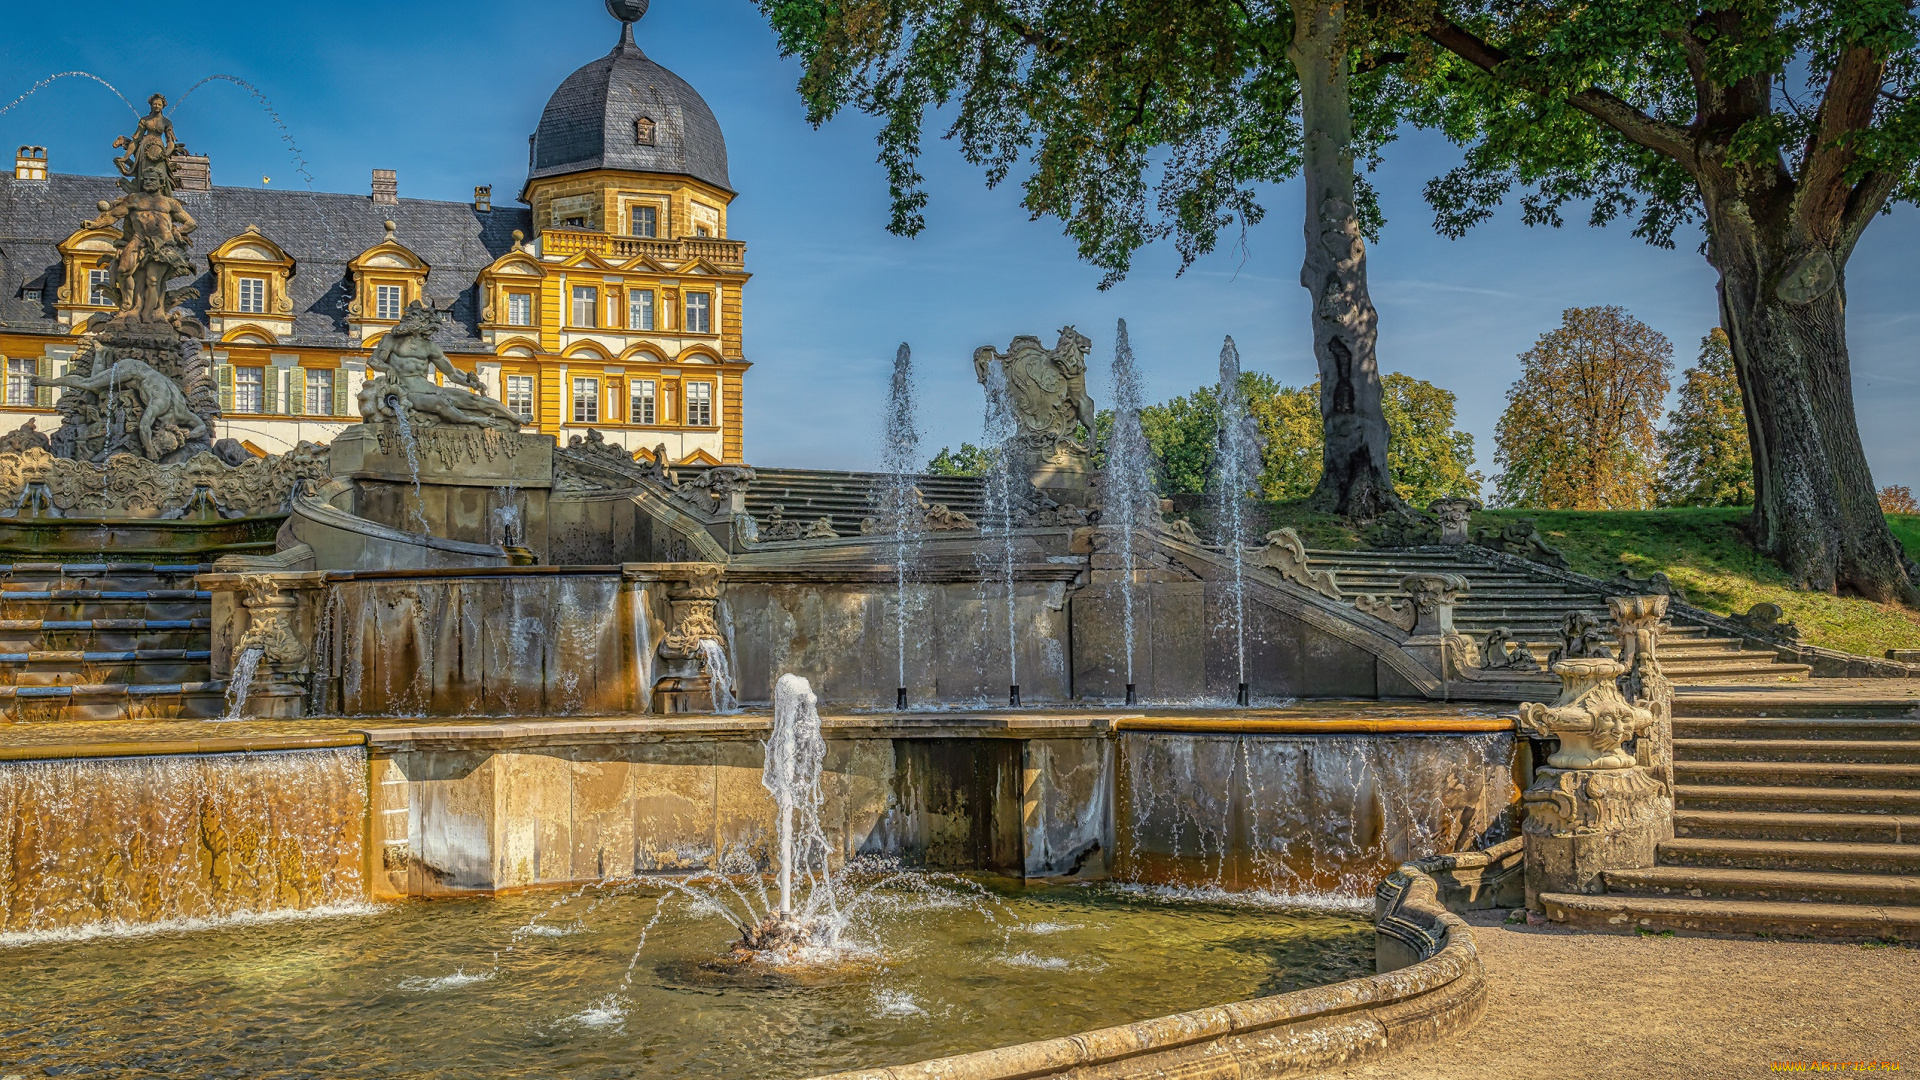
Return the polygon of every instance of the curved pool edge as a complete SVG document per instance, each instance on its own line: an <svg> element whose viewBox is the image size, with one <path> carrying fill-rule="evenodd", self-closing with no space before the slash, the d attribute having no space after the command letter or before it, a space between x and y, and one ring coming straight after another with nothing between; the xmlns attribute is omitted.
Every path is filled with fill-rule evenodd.
<svg viewBox="0 0 1920 1080"><path fill-rule="evenodd" d="M1376 974L1325 986L1211 1007L1079 1034L902 1065L852 1070L813 1080L1040 1080L1071 1075L1076 1080L1138 1080L1175 1075L1185 1080L1261 1080L1297 1076L1371 1060L1443 1040L1470 1029L1485 1013L1489 987L1471 926L1440 903L1439 885L1421 861L1404 864L1380 885L1376 902Z"/></svg>

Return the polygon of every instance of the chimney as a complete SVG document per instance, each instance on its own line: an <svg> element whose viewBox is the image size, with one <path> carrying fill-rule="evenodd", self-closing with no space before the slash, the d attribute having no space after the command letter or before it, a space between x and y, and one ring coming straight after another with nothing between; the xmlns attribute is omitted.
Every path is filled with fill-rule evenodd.
<svg viewBox="0 0 1920 1080"><path fill-rule="evenodd" d="M172 159L174 168L175 188L176 192L208 192L212 190L210 161L208 157L191 154L183 144L177 150Z"/></svg>
<svg viewBox="0 0 1920 1080"><path fill-rule="evenodd" d="M399 201L397 171L376 169L372 173L372 202L377 205L397 205Z"/></svg>
<svg viewBox="0 0 1920 1080"><path fill-rule="evenodd" d="M22 146L17 150L14 178L18 180L33 180L44 181L48 178L47 149L41 146Z"/></svg>
<svg viewBox="0 0 1920 1080"><path fill-rule="evenodd" d="M491 185L476 186L474 190L474 207L477 212L488 212L492 211L491 194Z"/></svg>

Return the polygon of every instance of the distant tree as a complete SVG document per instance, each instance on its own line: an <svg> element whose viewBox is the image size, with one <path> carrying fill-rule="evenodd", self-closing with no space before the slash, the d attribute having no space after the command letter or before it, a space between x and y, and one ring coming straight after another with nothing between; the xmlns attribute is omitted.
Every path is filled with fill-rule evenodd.
<svg viewBox="0 0 1920 1080"><path fill-rule="evenodd" d="M1402 496L1419 504L1447 495L1477 495L1483 478L1471 469L1474 459L1472 435L1454 429L1456 396L1425 381L1394 372L1384 379L1383 408L1393 431L1390 467ZM1265 441L1259 491L1268 501L1289 502L1311 499L1320 486L1323 451L1319 383L1292 389L1261 373L1243 374L1243 391ZM1219 417L1216 388L1203 387L1188 395L1142 410L1142 427L1157 465L1157 478L1162 494L1203 493L1212 468Z"/></svg>
<svg viewBox="0 0 1920 1080"><path fill-rule="evenodd" d="M976 477L985 475L992 467L991 455L984 450L970 443L963 443L957 452L945 447L927 464L926 471L927 475L952 477Z"/></svg>
<svg viewBox="0 0 1920 1080"><path fill-rule="evenodd" d="M1884 514L1920 515L1920 501L1917 501L1910 488L1905 485L1890 485L1880 489L1878 493L1879 506Z"/></svg>
<svg viewBox="0 0 1920 1080"><path fill-rule="evenodd" d="M1750 506L1754 497L1752 454L1740 388L1728 337L1723 329L1716 327L1702 341L1698 363L1684 372L1676 409L1668 415L1667 428L1657 436L1663 464L1658 486L1659 501L1666 506Z"/></svg>
<svg viewBox="0 0 1920 1080"><path fill-rule="evenodd" d="M1499 501L1506 505L1556 509L1638 509L1652 504L1658 457L1656 427L1668 387L1673 352L1669 340L1616 306L1566 309L1561 327L1541 337L1532 350L1521 355L1522 376L1508 391L1508 406L1496 429L1496 462L1504 471L1495 479Z"/></svg>

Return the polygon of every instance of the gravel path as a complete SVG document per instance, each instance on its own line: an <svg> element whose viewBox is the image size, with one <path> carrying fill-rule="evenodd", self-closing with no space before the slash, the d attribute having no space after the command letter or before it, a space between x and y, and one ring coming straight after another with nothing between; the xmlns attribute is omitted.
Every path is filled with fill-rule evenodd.
<svg viewBox="0 0 1920 1080"><path fill-rule="evenodd" d="M1784 1074L1770 1067L1774 1061L1899 1062L1907 1074L1920 1073L1920 948L1778 941L1580 934L1554 926L1504 925L1502 911L1470 914L1490 982L1488 1014L1460 1040L1359 1067L1316 1075L1322 1080L1466 1080L1628 1078L1708 1080ZM1841 1068L1844 1075L1875 1075Z"/></svg>

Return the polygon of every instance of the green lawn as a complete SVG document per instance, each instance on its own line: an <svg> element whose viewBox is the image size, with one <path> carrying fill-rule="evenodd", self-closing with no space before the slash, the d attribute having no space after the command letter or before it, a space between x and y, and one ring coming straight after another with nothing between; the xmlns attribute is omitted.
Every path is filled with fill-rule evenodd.
<svg viewBox="0 0 1920 1080"><path fill-rule="evenodd" d="M1566 554L1572 570L1602 579L1613 579L1623 568L1642 579L1657 571L1666 573L1692 605L1724 615L1741 614L1762 601L1777 603L1801 630L1806 643L1877 658L1890 648L1920 649L1920 610L1792 589L1780 568L1749 546L1743 529L1750 512L1743 508L1609 512L1488 510L1473 517L1476 531L1521 518L1532 518L1548 541ZM1299 530L1310 548L1349 549L1365 546L1360 535L1333 516L1305 513L1295 505L1267 505L1271 527L1290 526ZM1889 524L1910 555L1920 561L1920 516L1889 515Z"/></svg>

